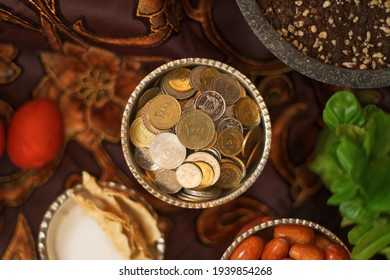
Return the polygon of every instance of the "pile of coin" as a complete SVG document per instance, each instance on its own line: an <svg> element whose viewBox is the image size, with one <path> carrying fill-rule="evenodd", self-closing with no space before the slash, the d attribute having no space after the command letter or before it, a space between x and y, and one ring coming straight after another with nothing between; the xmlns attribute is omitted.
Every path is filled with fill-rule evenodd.
<svg viewBox="0 0 390 280"><path fill-rule="evenodd" d="M135 147L134 152L134 158L140 167L145 170L145 176L162 191L185 201L198 202L213 200L228 192L237 188L245 177L249 167L261 158L262 133L260 122L261 118L259 106L255 100L246 94L246 89L233 75L222 72L214 67L199 65L192 67L184 67L173 69L156 81L154 85L142 93L138 99L136 115L130 126L130 140Z"/></svg>

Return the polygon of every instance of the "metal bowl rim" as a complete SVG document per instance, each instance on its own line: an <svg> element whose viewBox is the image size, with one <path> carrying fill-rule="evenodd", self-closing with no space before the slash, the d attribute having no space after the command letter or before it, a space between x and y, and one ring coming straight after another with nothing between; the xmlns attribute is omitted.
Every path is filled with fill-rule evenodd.
<svg viewBox="0 0 390 280"><path fill-rule="evenodd" d="M186 208L202 209L212 207L226 203L243 194L255 181L263 170L269 156L271 147L271 126L270 117L264 101L260 93L251 81L244 75L236 69L226 64L219 61L203 58L182 58L162 65L154 70L141 81L130 96L123 113L121 128L121 142L123 154L128 167L135 178L146 190L157 198L165 202L179 207ZM139 96L146 87L158 77L172 69L180 67L196 66L202 65L216 68L226 73L230 73L242 83L257 102L261 112L261 121L264 127L264 133L265 137L261 160L252 173L244 182L241 186L227 196L204 202L191 202L183 201L172 196L166 194L151 186L146 182L141 174L137 171L136 164L133 159L130 150L129 129L131 116L133 107Z"/></svg>

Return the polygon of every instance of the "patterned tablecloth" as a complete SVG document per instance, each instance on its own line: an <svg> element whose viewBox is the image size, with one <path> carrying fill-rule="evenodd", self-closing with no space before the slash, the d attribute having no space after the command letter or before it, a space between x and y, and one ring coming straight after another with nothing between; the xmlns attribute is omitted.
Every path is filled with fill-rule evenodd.
<svg viewBox="0 0 390 280"><path fill-rule="evenodd" d="M41 220L46 210L59 194L80 180L81 171L85 170L102 180L116 181L136 190L148 200L159 215L166 238L166 259L219 259L240 228L249 221L265 215L302 218L314 221L332 230L347 244L346 229L340 229L340 218L337 208L327 206L326 201L330 194L316 175L310 172L308 168L318 134L322 126L321 112L326 101L332 93L340 88L312 80L300 74L273 57L252 32L234 0L161 0L117 1L38 0L20 1L2 0L0 6L0 116L8 121L14 110L31 99L45 97L55 100L62 109L65 122L65 145L61 155L44 168L28 172L17 170L6 157L0 158L0 255L4 259L38 259L36 243ZM215 59L231 65L249 77L262 94L270 113L272 125L272 145L270 158L263 173L247 192L230 203L204 210L182 209L160 202L140 187L127 168L120 145L120 125L123 109L130 94L141 79L158 66L171 60L188 57L201 57ZM91 73L90 69L96 65L110 80L109 93L98 108L77 96L77 85ZM389 88L354 90L365 102L375 103L385 109L390 110Z"/></svg>

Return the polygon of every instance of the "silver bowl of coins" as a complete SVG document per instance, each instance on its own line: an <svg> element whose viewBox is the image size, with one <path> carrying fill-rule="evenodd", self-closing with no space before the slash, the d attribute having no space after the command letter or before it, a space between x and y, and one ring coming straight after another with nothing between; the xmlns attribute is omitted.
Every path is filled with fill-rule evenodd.
<svg viewBox="0 0 390 280"><path fill-rule="evenodd" d="M268 111L261 95L249 79L235 69L223 63L209 59L195 58L186 58L167 63L154 70L140 82L129 99L123 114L121 129L121 140L123 153L128 166L133 175L146 190L156 197L170 204L185 208L204 208L216 206L230 201L245 192L256 180L262 171L269 157L271 142L271 126Z"/></svg>

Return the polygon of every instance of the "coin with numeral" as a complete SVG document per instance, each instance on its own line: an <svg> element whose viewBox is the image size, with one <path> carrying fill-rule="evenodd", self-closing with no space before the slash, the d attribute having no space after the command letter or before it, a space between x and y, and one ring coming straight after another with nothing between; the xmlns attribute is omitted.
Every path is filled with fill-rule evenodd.
<svg viewBox="0 0 390 280"><path fill-rule="evenodd" d="M137 147L149 147L150 144L156 135L147 129L147 128L144 124L141 117L137 117L131 125L130 128L130 132L129 134L131 142Z"/></svg>
<svg viewBox="0 0 390 280"><path fill-rule="evenodd" d="M213 141L215 130L214 124L212 119L209 115L202 111L198 110L193 110L184 114L180 119L176 127L177 136L182 144L189 149L201 149L205 147Z"/></svg>
<svg viewBox="0 0 390 280"><path fill-rule="evenodd" d="M180 183L178 181L176 177L176 172L173 170L162 170L156 174L155 179L156 183L160 190L161 190L169 194L173 194L179 192L182 187Z"/></svg>
<svg viewBox="0 0 390 280"><path fill-rule="evenodd" d="M142 148L136 148L134 153L134 157L135 161L139 164L139 166L146 170L156 170L160 167L154 163L150 155L149 149L145 147L140 147Z"/></svg>
<svg viewBox="0 0 390 280"><path fill-rule="evenodd" d="M212 82L211 86L212 90L219 92L223 97L224 98L227 105L231 105L235 103L240 99L241 93L241 87L238 81L231 76L232 75L224 74L220 74L213 79Z"/></svg>
<svg viewBox="0 0 390 280"><path fill-rule="evenodd" d="M215 185L220 188L225 189L232 189L238 186L242 179L243 178L241 169L239 167L232 163L226 162L228 163L222 163L221 166L221 175Z"/></svg>
<svg viewBox="0 0 390 280"><path fill-rule="evenodd" d="M238 155L241 151L244 138L243 136L237 129L233 128L228 128L224 130L218 135L217 145L216 143L218 149L221 153L222 155L227 156L233 156Z"/></svg>
<svg viewBox="0 0 390 280"><path fill-rule="evenodd" d="M181 107L179 103L176 99L169 95L158 95L148 102L147 113L148 118L152 126L156 127L158 129L168 129L172 127L179 121L181 114Z"/></svg>
<svg viewBox="0 0 390 280"><path fill-rule="evenodd" d="M176 173L177 179L181 185L185 188L194 188L199 186L202 181L202 172L201 168L197 165L193 163L189 162L186 162L182 164L176 169Z"/></svg>
<svg viewBox="0 0 390 280"><path fill-rule="evenodd" d="M195 103L196 109L198 109L208 114L213 120L214 121L218 120L224 113L226 108L225 100L224 99L218 92L212 91L205 91L200 94L196 99Z"/></svg>
<svg viewBox="0 0 390 280"><path fill-rule="evenodd" d="M260 121L261 121L259 108L256 102L251 98L247 96L247 97L240 98L240 99L236 104L235 109L235 113L237 118L241 123L244 127L249 128L259 125Z"/></svg>
<svg viewBox="0 0 390 280"><path fill-rule="evenodd" d="M202 161L207 163L212 167L214 174L214 178L210 185L212 185L216 183L219 177L221 172L220 165L219 161L211 154L210 153L201 151L202 152L195 152L189 155L186 159L186 161L195 162Z"/></svg>
<svg viewBox="0 0 390 280"><path fill-rule="evenodd" d="M186 155L186 148L180 142L175 134L171 133L165 133L165 132L157 135L151 142L149 147L150 155L153 161L160 167L164 169L175 169L184 162Z"/></svg>

